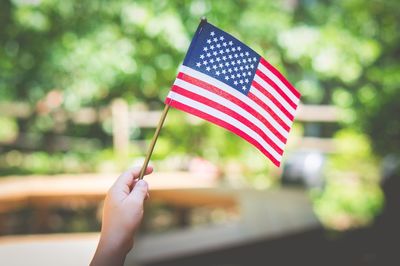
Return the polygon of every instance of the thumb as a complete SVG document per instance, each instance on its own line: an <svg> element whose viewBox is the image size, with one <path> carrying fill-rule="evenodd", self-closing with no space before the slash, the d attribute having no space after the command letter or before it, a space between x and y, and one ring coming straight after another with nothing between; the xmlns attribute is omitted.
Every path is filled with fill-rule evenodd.
<svg viewBox="0 0 400 266"><path fill-rule="evenodd" d="M142 179L143 180L138 180L128 197L130 201L132 201L135 206L142 206L145 199L148 193L148 185L146 181Z"/></svg>

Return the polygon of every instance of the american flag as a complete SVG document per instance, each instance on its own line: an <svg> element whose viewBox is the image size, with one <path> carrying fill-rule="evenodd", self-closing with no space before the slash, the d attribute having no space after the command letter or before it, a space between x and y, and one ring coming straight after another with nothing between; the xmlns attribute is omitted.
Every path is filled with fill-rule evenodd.
<svg viewBox="0 0 400 266"><path fill-rule="evenodd" d="M279 71L253 50L229 34L202 20L197 30L175 81L165 101L169 105L214 123L236 134L255 146L277 166L280 166L284 149L293 121L295 112L300 99L300 94Z"/></svg>

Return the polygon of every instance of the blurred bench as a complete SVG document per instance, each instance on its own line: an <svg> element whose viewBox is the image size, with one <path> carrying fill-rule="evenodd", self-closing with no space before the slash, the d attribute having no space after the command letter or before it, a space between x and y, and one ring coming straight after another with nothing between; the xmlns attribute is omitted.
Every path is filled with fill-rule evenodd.
<svg viewBox="0 0 400 266"><path fill-rule="evenodd" d="M40 176L8 177L0 179L0 235L18 232L35 233L44 233L54 231L52 217L60 217L67 211L76 218L81 217L89 230L97 230L99 221L96 212L100 208L106 193L119 174L114 173L102 174L58 175L52 176ZM182 172L158 172L145 177L151 189L151 199L149 203L161 202L178 210L174 215L178 221L186 222L188 213L184 209L204 205L218 207L234 206L233 200L227 197L219 195L206 195L198 193L188 196L184 189L204 189L216 187L216 178L209 174ZM29 219L29 223L20 220L16 225L13 221L15 215ZM82 211L93 217L88 220L83 217ZM67 221L63 221L59 226L67 226Z"/></svg>
<svg viewBox="0 0 400 266"><path fill-rule="evenodd" d="M99 173L95 174L70 174L50 176L38 176L6 177L0 179L0 213L9 211L29 206L35 207L46 208L84 202L88 203L93 202L97 203L103 200L107 191L118 176L120 174L112 173ZM169 202L172 204L190 207L198 203L202 203L214 205L226 205L232 203L226 197L218 196L211 197L195 194L189 199L181 194L180 190L189 189L198 189L211 188L216 186L216 179L208 174L181 172L164 172L162 173L155 173L145 178L151 188L151 200L161 200Z"/></svg>

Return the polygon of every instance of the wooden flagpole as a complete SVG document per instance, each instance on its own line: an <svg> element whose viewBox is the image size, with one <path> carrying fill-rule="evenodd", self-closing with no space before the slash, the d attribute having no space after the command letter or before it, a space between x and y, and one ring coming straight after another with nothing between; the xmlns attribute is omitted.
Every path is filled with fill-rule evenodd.
<svg viewBox="0 0 400 266"><path fill-rule="evenodd" d="M143 177L147 167L154 148L156 142L164 122L170 106L167 104L166 104L162 114L154 135L150 145L144 162L139 176L139 179L143 179Z"/></svg>
<svg viewBox="0 0 400 266"><path fill-rule="evenodd" d="M139 176L139 179L143 179L143 177L147 167L154 148L156 142L164 122L170 106L167 104L166 104L161 117L159 123L157 127L151 143L148 150L146 157ZM204 16L201 18L201 22L207 22L207 20Z"/></svg>

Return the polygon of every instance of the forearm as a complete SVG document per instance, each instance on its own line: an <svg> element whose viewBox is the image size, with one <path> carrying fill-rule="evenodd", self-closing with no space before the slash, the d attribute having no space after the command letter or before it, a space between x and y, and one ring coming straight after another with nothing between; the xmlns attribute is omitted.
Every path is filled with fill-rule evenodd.
<svg viewBox="0 0 400 266"><path fill-rule="evenodd" d="M101 237L97 248L94 256L89 266L122 266L125 261L127 253L129 252L133 245L133 239L126 242L122 242L114 238L110 238L104 239L106 238Z"/></svg>

